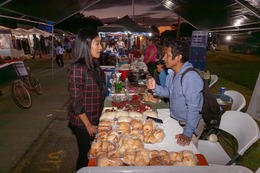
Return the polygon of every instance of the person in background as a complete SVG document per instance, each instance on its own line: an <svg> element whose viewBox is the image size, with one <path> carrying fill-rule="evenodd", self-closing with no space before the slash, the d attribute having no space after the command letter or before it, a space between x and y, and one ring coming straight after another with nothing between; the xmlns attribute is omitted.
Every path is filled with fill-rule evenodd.
<svg viewBox="0 0 260 173"><path fill-rule="evenodd" d="M158 53L156 46L153 42L153 39L151 38L147 38L146 42L147 44L146 51L145 49L144 61L147 65L149 74L153 77L154 77L154 72L156 65L157 51Z"/></svg>
<svg viewBox="0 0 260 173"><path fill-rule="evenodd" d="M78 150L79 154L78 156L76 170L77 170L88 165L88 159L87 155L91 146L91 142L97 132L97 126L103 109L104 101L105 81L102 76L100 66L98 62L102 50L101 41L98 35L97 29L91 28L86 28L79 31L76 38L74 50L74 55L68 70L69 92L69 100L68 113L69 125L72 129L76 137L78 146Z"/></svg>
<svg viewBox="0 0 260 173"><path fill-rule="evenodd" d="M167 69L163 60L164 59L159 59L161 60L156 61L156 69L155 73L154 77L155 75L155 80L156 84L161 86L164 87L165 87L166 81L166 77L168 74L168 69Z"/></svg>
<svg viewBox="0 0 260 173"><path fill-rule="evenodd" d="M123 42L122 37L119 37L119 39L116 44L116 45L119 55L124 55L125 53L125 46L126 48L124 41Z"/></svg>
<svg viewBox="0 0 260 173"><path fill-rule="evenodd" d="M188 45L179 43L177 46L172 44L167 44L164 57L165 64L167 68L171 68L173 71L173 75L172 80L167 81L169 82L165 88L156 84L154 79L152 78L147 81L147 87L155 92L158 96L166 97L170 99L170 116L178 121L182 124L185 124L184 128L183 133L175 135L178 144L182 146L189 145L193 136L193 142L197 142L198 137L203 133L204 124L201 113L202 109L203 99L203 92L202 94L203 86L203 81L198 73L194 71L189 71L183 78L181 83L181 77L184 71L188 68L192 67L192 64L188 62L189 58L189 49Z"/></svg>
<svg viewBox="0 0 260 173"><path fill-rule="evenodd" d="M33 45L34 53L32 59L35 59L35 55L36 57L38 51L40 58L42 58L41 50L40 46L40 42L39 38L37 38L36 34L33 34Z"/></svg>
<svg viewBox="0 0 260 173"><path fill-rule="evenodd" d="M64 45L66 53L69 57L69 59L72 59L72 54L71 56L72 51L72 47L69 39L67 38L65 38L65 45Z"/></svg>
<svg viewBox="0 0 260 173"><path fill-rule="evenodd" d="M141 56L141 52L138 50L136 45L132 45L132 49L130 53L131 54L133 54L133 58L140 58Z"/></svg>
<svg viewBox="0 0 260 173"><path fill-rule="evenodd" d="M57 66L63 67L64 65L63 56L64 50L61 43L62 42L56 41L55 46L55 51L56 59L55 59L57 64L59 65Z"/></svg>
<svg viewBox="0 0 260 173"><path fill-rule="evenodd" d="M45 41L45 37L42 35L40 35L40 47L41 51L43 54L47 54L47 51Z"/></svg>
<svg viewBox="0 0 260 173"><path fill-rule="evenodd" d="M106 49L106 53L111 54L112 54L118 51L116 49L115 43L111 42L108 44L107 43Z"/></svg>
<svg viewBox="0 0 260 173"><path fill-rule="evenodd" d="M155 80L156 84L163 87L167 89L170 87L170 82L173 78L173 70L170 68L166 68L165 63L163 59L161 59L157 61L156 64ZM169 102L169 98L164 96L162 100L166 103L168 103Z"/></svg>

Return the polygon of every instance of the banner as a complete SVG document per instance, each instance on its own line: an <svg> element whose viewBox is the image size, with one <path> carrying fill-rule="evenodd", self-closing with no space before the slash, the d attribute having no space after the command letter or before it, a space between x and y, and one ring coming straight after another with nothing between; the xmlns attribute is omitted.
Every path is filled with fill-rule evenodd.
<svg viewBox="0 0 260 173"><path fill-rule="evenodd" d="M189 62L193 64L194 68L196 68L203 71L205 70L206 60L207 47L208 43L207 44L208 38L208 31L193 31L192 36L190 48L190 56L189 54L190 59Z"/></svg>

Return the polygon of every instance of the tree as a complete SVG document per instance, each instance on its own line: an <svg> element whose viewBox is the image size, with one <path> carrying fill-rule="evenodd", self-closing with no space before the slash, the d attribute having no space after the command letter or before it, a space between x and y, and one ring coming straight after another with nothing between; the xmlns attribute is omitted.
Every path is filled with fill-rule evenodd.
<svg viewBox="0 0 260 173"><path fill-rule="evenodd" d="M101 20L95 16L90 16L86 17L81 13L79 13L71 17L56 25L55 26L55 27L60 29L69 31L73 33L78 33L80 29L84 28L88 26L96 27L101 26L103 26L103 24Z"/></svg>
<svg viewBox="0 0 260 173"><path fill-rule="evenodd" d="M159 36L160 32L157 26L156 25L152 25L151 28L153 32L153 34L154 32L156 37Z"/></svg>

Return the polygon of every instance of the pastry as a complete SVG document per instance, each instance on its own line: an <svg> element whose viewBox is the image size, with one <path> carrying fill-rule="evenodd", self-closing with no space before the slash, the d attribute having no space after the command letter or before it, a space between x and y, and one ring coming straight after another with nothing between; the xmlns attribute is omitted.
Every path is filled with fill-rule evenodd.
<svg viewBox="0 0 260 173"><path fill-rule="evenodd" d="M143 126L142 122L135 119L132 119L130 123L131 127L135 130L142 130Z"/></svg>
<svg viewBox="0 0 260 173"><path fill-rule="evenodd" d="M159 156L155 156L157 157L152 157L150 160L149 165L152 166L160 166L164 164L161 162L161 157Z"/></svg>
<svg viewBox="0 0 260 173"><path fill-rule="evenodd" d="M119 134L118 133L114 131L110 131L107 136L106 140L112 142L117 143L118 142Z"/></svg>
<svg viewBox="0 0 260 173"><path fill-rule="evenodd" d="M180 153L182 153L182 158L183 158L182 160L184 165L187 166L193 166L197 164L197 160L196 157L192 151L186 150L184 150Z"/></svg>
<svg viewBox="0 0 260 173"><path fill-rule="evenodd" d="M123 116L124 117L128 117L129 115L128 111L117 111L116 118L122 117Z"/></svg>
<svg viewBox="0 0 260 173"><path fill-rule="evenodd" d="M145 131L150 131L156 128L156 124L155 121L151 120L153 119L150 119L146 120L146 121L143 127L144 132Z"/></svg>
<svg viewBox="0 0 260 173"><path fill-rule="evenodd" d="M110 163L108 158L105 156L101 156L97 158L97 160L96 165L99 166L104 167L105 166L109 166Z"/></svg>
<svg viewBox="0 0 260 173"><path fill-rule="evenodd" d="M182 161L182 155L178 152L170 152L169 155L169 157L172 163L178 161Z"/></svg>
<svg viewBox="0 0 260 173"><path fill-rule="evenodd" d="M113 158L109 157L109 166L122 166L123 164L123 160L122 162L121 158L117 158L111 157Z"/></svg>
<svg viewBox="0 0 260 173"><path fill-rule="evenodd" d="M162 142L165 136L165 135L162 129L157 129L153 131L153 134L156 140L156 143L158 143Z"/></svg>
<svg viewBox="0 0 260 173"><path fill-rule="evenodd" d="M149 153L148 150L144 149L139 149L136 153L135 161L135 165L138 166L146 166L148 165L150 161L149 157Z"/></svg>
<svg viewBox="0 0 260 173"><path fill-rule="evenodd" d="M152 158L155 157L161 156L160 155L158 150L150 150L149 153Z"/></svg>
<svg viewBox="0 0 260 173"><path fill-rule="evenodd" d="M104 120L100 121L100 122L98 126L98 132L105 131L107 132L111 130L112 128L112 126L113 122L111 121Z"/></svg>
<svg viewBox="0 0 260 173"><path fill-rule="evenodd" d="M126 122L121 122L117 124L117 131L120 133L129 133L129 132L131 128L130 124Z"/></svg>
<svg viewBox="0 0 260 173"><path fill-rule="evenodd" d="M106 140L108 135L106 131L102 131L97 134L97 139L98 141L102 141Z"/></svg>
<svg viewBox="0 0 260 173"><path fill-rule="evenodd" d="M103 120L114 120L114 119L116 116L116 112L115 111L113 112L106 112L101 115L100 120L100 121Z"/></svg>
<svg viewBox="0 0 260 173"><path fill-rule="evenodd" d="M135 111L130 111L129 113L129 117L134 118L143 118L143 114L139 112Z"/></svg>
<svg viewBox="0 0 260 173"><path fill-rule="evenodd" d="M166 150L162 150L159 152L161 159L161 161L163 165L170 165L171 161L169 155L169 154Z"/></svg>
<svg viewBox="0 0 260 173"><path fill-rule="evenodd" d="M121 122L128 122L128 123L133 119L131 117L127 116L120 116L118 119L119 124Z"/></svg>

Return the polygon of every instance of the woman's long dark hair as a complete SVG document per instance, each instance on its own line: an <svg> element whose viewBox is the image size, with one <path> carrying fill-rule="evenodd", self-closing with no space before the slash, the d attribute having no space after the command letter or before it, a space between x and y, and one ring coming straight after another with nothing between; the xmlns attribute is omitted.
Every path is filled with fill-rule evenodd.
<svg viewBox="0 0 260 173"><path fill-rule="evenodd" d="M90 53L92 40L98 35L97 29L92 27L88 27L90 28L85 28L79 31L76 38L75 42L74 53L73 60L72 58L71 64L80 63L86 65L88 70L94 70L95 64L94 66L93 59L93 58Z"/></svg>

